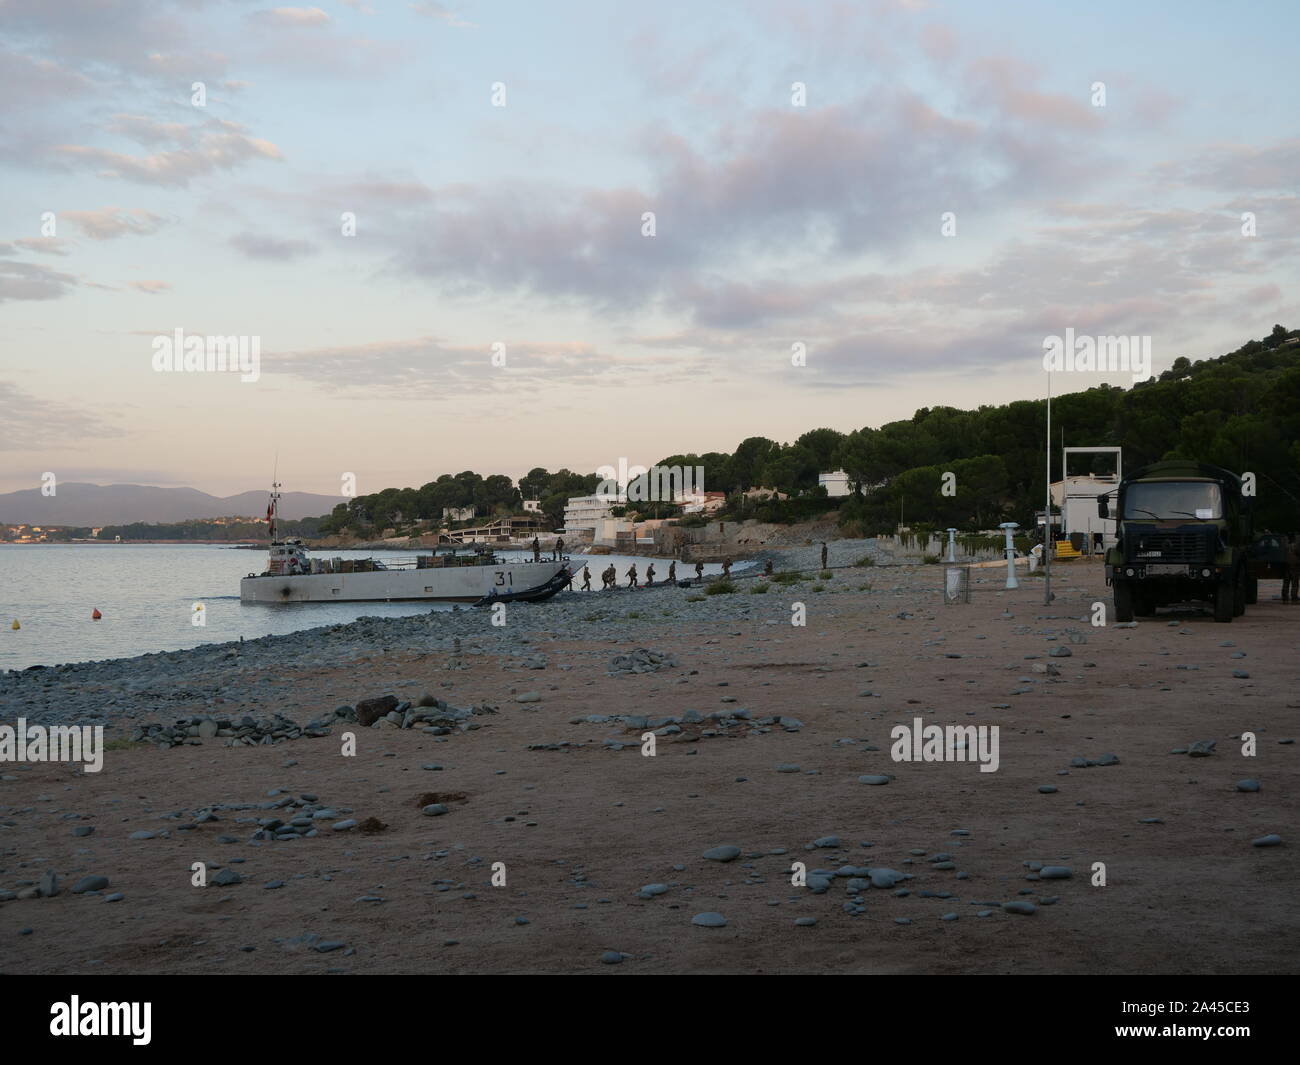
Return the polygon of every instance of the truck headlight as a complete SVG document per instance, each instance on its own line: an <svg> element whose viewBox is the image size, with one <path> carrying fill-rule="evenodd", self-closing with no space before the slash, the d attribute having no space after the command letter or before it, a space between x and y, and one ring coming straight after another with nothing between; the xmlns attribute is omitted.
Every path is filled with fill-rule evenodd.
<svg viewBox="0 0 1300 1065"><path fill-rule="evenodd" d="M1135 577L1135 571L1131 566L1125 570L1125 575L1128 577Z"/></svg>

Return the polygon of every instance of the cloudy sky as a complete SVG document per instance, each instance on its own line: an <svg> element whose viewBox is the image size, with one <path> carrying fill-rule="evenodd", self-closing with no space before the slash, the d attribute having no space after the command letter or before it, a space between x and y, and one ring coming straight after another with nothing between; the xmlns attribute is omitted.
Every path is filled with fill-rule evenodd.
<svg viewBox="0 0 1300 1065"><path fill-rule="evenodd" d="M349 471L363 493L468 469L517 475L536 465L580 469L733 446L749 434L789 441L808 428L877 425L931 405L973 406L1044 394L1043 337L1062 333L1150 335L1156 373L1180 356L1215 357L1280 323L1300 325L1296 6L1289 0L1232 5L1216 2L952 3L924 0L688 2L326 0L282 8L252 0L0 0L0 491L37 487L45 470L64 480L189 485L222 494L265 485L276 453L286 488L335 494ZM154 371L153 338L175 331L260 338L261 378ZM1131 381L1131 374L1055 376L1056 391Z"/></svg>

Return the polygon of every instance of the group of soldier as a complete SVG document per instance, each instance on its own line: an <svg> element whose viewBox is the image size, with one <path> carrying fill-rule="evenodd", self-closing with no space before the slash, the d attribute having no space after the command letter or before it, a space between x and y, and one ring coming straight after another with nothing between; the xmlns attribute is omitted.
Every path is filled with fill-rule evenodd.
<svg viewBox="0 0 1300 1065"><path fill-rule="evenodd" d="M618 587L618 577L616 568L612 563L601 572L602 590ZM574 584L581 577L581 591L591 591L591 576L589 567L584 565L582 572L574 575ZM637 566L633 563L625 573L627 587L641 587ZM645 571L645 586L649 587L655 585L656 569L652 561ZM672 584L677 582L676 561L670 561L666 579L663 583ZM702 583L704 567L703 562L695 562L695 583ZM729 576L731 564L729 560L723 562L723 577Z"/></svg>

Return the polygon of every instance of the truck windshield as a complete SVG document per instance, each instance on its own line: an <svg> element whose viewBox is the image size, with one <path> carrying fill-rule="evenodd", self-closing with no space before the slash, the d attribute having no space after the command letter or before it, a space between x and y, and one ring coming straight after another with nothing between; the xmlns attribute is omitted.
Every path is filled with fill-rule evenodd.
<svg viewBox="0 0 1300 1065"><path fill-rule="evenodd" d="M1204 520L1221 518L1222 514L1220 486L1210 482L1137 482L1126 487L1124 517L1131 520L1188 518Z"/></svg>

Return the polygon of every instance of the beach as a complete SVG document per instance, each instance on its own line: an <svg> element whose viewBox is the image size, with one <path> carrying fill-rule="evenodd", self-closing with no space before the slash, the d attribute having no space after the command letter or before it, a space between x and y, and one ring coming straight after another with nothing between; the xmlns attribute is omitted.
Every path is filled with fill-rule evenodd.
<svg viewBox="0 0 1300 1065"><path fill-rule="evenodd" d="M1277 601L1278 582L1261 582L1260 602L1228 626L1195 609L1164 611L1131 627L1090 625L1093 602L1109 600L1101 566L1081 561L1058 566L1050 607L1038 577L1005 591L999 570L972 570L972 601L945 606L941 566L853 567L847 546L831 558L832 576L784 585L740 579L733 594L702 596L698 587L600 592L508 607L501 627L484 608L385 618L137 658L0 675L0 721L104 725L110 745L98 774L60 763L0 763L0 939L7 973L671 973L1275 973L1296 971L1295 845L1300 610ZM903 762L891 758L891 729L922 722L999 728L997 772L967 761ZM244 717L296 721L299 737L250 745L237 737ZM337 712L387 694L404 709L367 727ZM148 724L178 725L176 745L149 740ZM52 897L38 890L51 870L61 885ZM73 893L78 881L96 875L109 883ZM1257 754L1242 756L1242 733L1254 733ZM203 862L207 886L192 886L193 863ZM806 887L791 884L794 862L806 867ZM422 702L441 725L412 720ZM655 732L655 755L643 755L644 733Z"/></svg>

